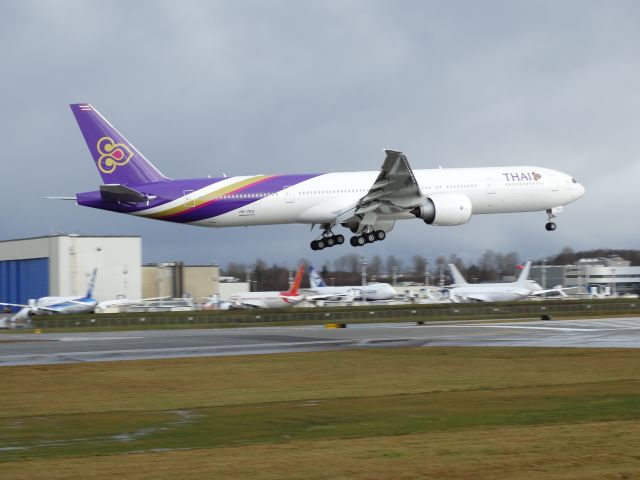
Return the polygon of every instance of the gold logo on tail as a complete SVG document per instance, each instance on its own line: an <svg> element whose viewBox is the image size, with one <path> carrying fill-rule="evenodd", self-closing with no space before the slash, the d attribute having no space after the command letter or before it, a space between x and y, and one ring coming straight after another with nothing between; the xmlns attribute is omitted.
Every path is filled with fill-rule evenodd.
<svg viewBox="0 0 640 480"><path fill-rule="evenodd" d="M96 145L97 150L100 155L97 162L98 167L101 172L108 174L113 173L117 167L123 166L127 164L133 156L133 154L127 145L119 143L115 143L113 139L109 137L101 137L98 141Z"/></svg>

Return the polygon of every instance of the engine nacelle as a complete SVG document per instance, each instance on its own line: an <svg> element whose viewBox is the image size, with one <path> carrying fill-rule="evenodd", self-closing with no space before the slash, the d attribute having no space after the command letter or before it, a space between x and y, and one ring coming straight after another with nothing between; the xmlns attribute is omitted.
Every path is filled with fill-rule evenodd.
<svg viewBox="0 0 640 480"><path fill-rule="evenodd" d="M468 196L460 193L435 193L427 198L424 204L411 210L411 213L422 220L429 225L450 226L465 224L469 221L472 213L472 205Z"/></svg>

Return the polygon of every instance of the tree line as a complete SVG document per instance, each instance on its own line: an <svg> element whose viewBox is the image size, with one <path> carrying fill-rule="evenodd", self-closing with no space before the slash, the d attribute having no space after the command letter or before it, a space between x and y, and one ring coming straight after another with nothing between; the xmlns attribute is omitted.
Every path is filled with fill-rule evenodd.
<svg viewBox="0 0 640 480"><path fill-rule="evenodd" d="M366 270L366 278L368 282L385 282L394 284L411 283L424 284L426 274L430 285L448 284L452 281L447 264L454 264L470 283L491 282L514 279L518 274L518 268L527 260L521 258L516 252L502 253L487 249L479 258L471 262L466 262L455 254L445 257L427 258L416 254L406 259L393 254L383 258L376 254L368 259L354 253L344 255L321 265L314 265L328 285L360 285L362 280L363 266ZM282 290L286 289L295 268L276 264L269 264L260 258L250 264L231 262L221 269L221 275L238 278L242 281L251 280L253 290ZM640 250L599 249L579 251L566 247L559 254L532 261L535 266L544 262L548 265L571 265L581 258L601 258L615 255L631 261L631 265L640 265ZM310 263L306 258L302 258L295 264L309 267ZM308 278L306 274L302 281L302 287L308 287Z"/></svg>

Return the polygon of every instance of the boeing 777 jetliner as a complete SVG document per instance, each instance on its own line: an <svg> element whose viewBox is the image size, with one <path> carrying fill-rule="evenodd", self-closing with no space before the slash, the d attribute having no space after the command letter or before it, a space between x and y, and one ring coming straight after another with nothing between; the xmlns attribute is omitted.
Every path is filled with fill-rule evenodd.
<svg viewBox="0 0 640 480"><path fill-rule="evenodd" d="M542 167L520 166L412 170L405 156L400 151L386 150L386 157L379 171L262 175L174 180L167 178L89 104L73 104L71 107L104 183L97 191L78 193L75 199L79 205L166 221L209 227L220 227L299 223L319 226L323 233L310 244L314 251L344 243L344 235L332 232L336 225L344 226L354 234L350 240L352 247L383 240L397 220L419 218L429 225L448 226L466 224L474 214L546 211L548 219L546 230L555 230L556 225L552 220L563 206L574 201L583 195L585 188L568 174Z"/></svg>

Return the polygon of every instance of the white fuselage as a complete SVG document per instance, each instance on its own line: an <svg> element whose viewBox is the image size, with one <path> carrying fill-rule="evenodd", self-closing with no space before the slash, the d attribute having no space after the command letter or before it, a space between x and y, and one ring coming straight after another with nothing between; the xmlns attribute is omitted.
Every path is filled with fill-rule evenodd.
<svg viewBox="0 0 640 480"><path fill-rule="evenodd" d="M274 292L267 291L263 292L248 292L235 294L229 297L227 301L232 307L243 308L281 308L294 306L304 300L304 295L287 295L286 292Z"/></svg>
<svg viewBox="0 0 640 480"><path fill-rule="evenodd" d="M565 173L540 167L521 166L513 167L459 168L413 170L424 198L437 193L462 193L470 198L473 214L482 214L542 211L567 204L579 198L584 192L584 188ZM299 183L274 194L266 194L249 205L212 218L197 221L190 224L211 227L221 227L294 223L313 224L331 223L335 221L336 213L353 205L369 191L379 173L378 171L361 172L342 172L322 174ZM166 205L136 213L136 215L146 215L189 201L212 190L237 182L246 177L231 177L190 194L190 199L180 198ZM395 220L416 218L406 211L394 214L377 216L381 220ZM530 173L535 172L540 178L534 179Z"/></svg>
<svg viewBox="0 0 640 480"><path fill-rule="evenodd" d="M80 297L41 297L36 302L30 313L36 315L65 314L89 313L93 312L97 304L97 300Z"/></svg>
<svg viewBox="0 0 640 480"><path fill-rule="evenodd" d="M467 299L471 300L492 302L507 301L514 301L522 299L531 295L542 288L535 282L530 280L524 283L519 282L501 283L467 284L453 287L448 289L448 294L451 299Z"/></svg>
<svg viewBox="0 0 640 480"><path fill-rule="evenodd" d="M359 299L372 301L383 300L389 300L396 297L397 293L393 287L386 283L377 283L364 286L340 286L312 287L304 289L304 293L310 296L326 296L328 300L333 297L338 298L350 297L354 299Z"/></svg>

